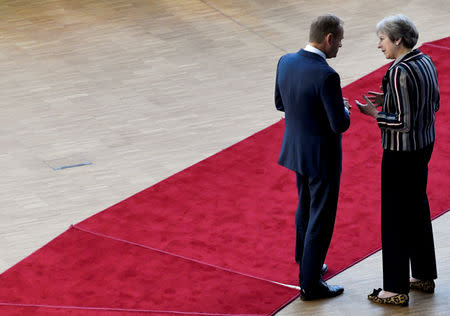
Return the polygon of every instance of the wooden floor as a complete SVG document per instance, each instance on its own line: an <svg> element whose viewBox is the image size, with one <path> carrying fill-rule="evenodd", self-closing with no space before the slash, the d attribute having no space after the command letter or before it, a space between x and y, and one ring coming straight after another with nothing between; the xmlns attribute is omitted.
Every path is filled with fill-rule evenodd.
<svg viewBox="0 0 450 316"><path fill-rule="evenodd" d="M274 74L278 58L286 52L296 51L307 43L309 25L314 16L331 11L345 20L345 38L339 56L329 63L341 74L343 86L387 62L377 48L375 25L383 17L400 12L410 17L420 30L419 44L450 35L448 0L431 0L365 1L353 0L293 1L145 0L18 0L12 1L0 0L0 87L0 166L0 271L4 271L76 223L268 126L281 118L273 106ZM439 276L436 295L412 294L410 308L375 307L366 300L367 293L381 285L381 261L379 252L329 281L345 286L346 294L336 299L307 303L296 300L277 315L448 315L450 286L450 213L434 221ZM81 167L53 170L79 163L92 163Z"/></svg>

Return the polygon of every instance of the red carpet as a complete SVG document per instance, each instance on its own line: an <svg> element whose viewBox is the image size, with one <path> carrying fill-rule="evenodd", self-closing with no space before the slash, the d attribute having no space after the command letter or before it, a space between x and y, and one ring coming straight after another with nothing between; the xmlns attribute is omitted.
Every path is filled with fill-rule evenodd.
<svg viewBox="0 0 450 316"><path fill-rule="evenodd" d="M1 301L9 303L68 307L72 306L89 307L91 312L136 311L148 312L157 311L161 315L171 314L160 311L195 312L193 313L246 314L264 315L285 303L296 291L270 283L243 276L138 246L102 237L71 228L31 256L9 270L1 281ZM72 308L65 308L69 310L75 312ZM84 316L84 310L79 310Z"/></svg>
<svg viewBox="0 0 450 316"><path fill-rule="evenodd" d="M78 224L0 276L0 313L11 315L50 315L63 312L70 315L127 315L145 313L156 315L269 315L297 296L298 291L268 282L268 280L297 285L297 266L293 260L294 238L294 217L297 200L294 174L276 164L285 122L281 121L235 145L133 196ZM328 278L378 250L380 246L380 170L381 148L379 131L375 124L354 109L351 127L344 137L344 164L338 214L335 231L327 262L330 268ZM433 218L443 213L450 207L449 193L445 189L449 187L449 141L450 64L447 60L450 38L423 45L422 50L431 55L438 69L441 92L441 109L437 114L437 141L430 168L429 195ZM386 66L345 87L344 95L353 101L368 90L377 90Z"/></svg>

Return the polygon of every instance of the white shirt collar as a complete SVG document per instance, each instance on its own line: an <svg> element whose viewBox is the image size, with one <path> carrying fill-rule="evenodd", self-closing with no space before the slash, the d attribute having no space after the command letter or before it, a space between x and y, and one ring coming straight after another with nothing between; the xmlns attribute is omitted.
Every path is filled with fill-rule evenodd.
<svg viewBox="0 0 450 316"><path fill-rule="evenodd" d="M309 44L307 44L304 50L314 53L319 55L325 59L326 59L326 57L325 53Z"/></svg>

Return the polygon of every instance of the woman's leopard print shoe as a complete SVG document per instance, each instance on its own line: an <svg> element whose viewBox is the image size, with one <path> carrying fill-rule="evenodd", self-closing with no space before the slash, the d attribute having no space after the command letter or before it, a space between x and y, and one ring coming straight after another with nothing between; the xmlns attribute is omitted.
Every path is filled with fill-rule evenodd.
<svg viewBox="0 0 450 316"><path fill-rule="evenodd" d="M372 293L368 295L368 299L375 303L383 304L387 304L403 306L408 306L409 302L409 296L406 294L398 294L390 297L384 298L377 297L382 290L380 287L378 290L374 289Z"/></svg>
<svg viewBox="0 0 450 316"><path fill-rule="evenodd" d="M434 293L435 288L435 284L434 280L418 280L420 281L410 282L410 289L417 290L427 293Z"/></svg>

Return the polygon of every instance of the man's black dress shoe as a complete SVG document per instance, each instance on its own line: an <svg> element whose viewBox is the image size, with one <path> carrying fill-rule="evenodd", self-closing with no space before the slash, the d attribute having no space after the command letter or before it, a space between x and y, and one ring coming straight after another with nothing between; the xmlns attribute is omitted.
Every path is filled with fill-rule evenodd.
<svg viewBox="0 0 450 316"><path fill-rule="evenodd" d="M320 280L318 286L317 286L312 289L306 289L308 290L301 289L300 294L300 298L305 301L325 298L329 298L337 296L343 293L344 292L344 288L340 286L333 285L329 285L325 282L322 280Z"/></svg>

